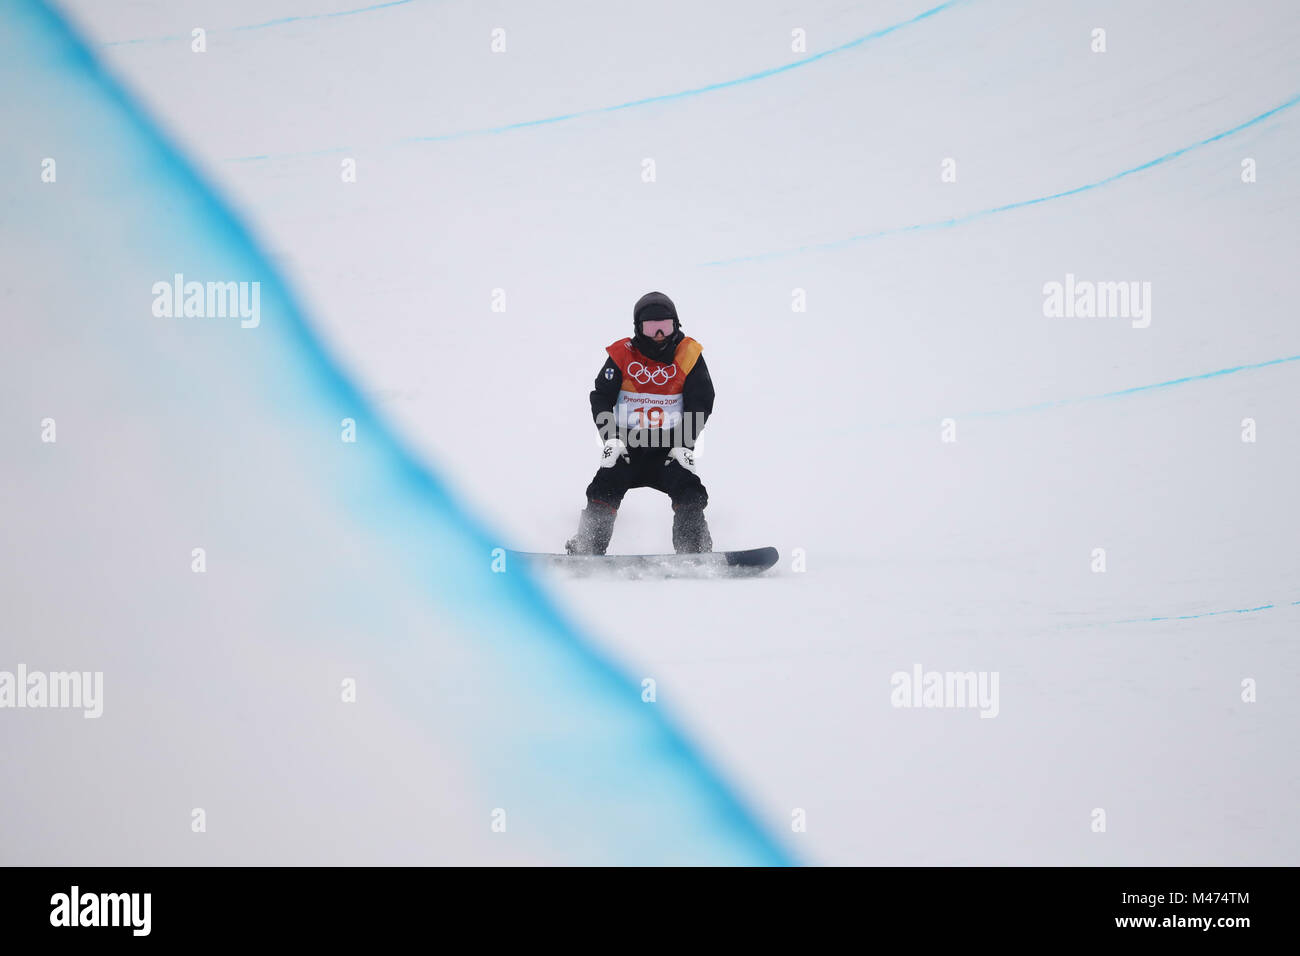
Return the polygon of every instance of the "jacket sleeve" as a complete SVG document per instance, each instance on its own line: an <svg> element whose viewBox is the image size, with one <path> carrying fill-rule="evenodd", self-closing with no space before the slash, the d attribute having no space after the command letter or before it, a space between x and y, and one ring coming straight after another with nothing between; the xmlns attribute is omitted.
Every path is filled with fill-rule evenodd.
<svg viewBox="0 0 1300 956"><path fill-rule="evenodd" d="M622 380L622 373L612 358L608 358L594 379L594 387L589 396L593 420L604 438L614 437L612 415L617 402ZM603 422L601 416L606 416Z"/></svg>
<svg viewBox="0 0 1300 956"><path fill-rule="evenodd" d="M673 446L682 445L688 448L694 448L694 441L701 432L714 407L715 390L704 356L700 355L683 383L683 413L687 420L673 437Z"/></svg>

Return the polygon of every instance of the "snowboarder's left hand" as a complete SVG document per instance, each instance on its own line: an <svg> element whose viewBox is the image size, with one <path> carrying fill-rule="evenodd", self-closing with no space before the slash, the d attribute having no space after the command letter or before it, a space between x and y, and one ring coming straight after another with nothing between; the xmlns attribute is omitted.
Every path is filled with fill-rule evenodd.
<svg viewBox="0 0 1300 956"><path fill-rule="evenodd" d="M694 450L679 446L671 449L666 464L672 461L676 461L680 465L692 474L696 473Z"/></svg>

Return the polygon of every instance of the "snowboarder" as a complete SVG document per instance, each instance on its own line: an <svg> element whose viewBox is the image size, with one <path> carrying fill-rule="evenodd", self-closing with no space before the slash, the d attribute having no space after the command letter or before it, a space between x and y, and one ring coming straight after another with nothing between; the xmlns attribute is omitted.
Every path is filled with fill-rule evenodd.
<svg viewBox="0 0 1300 956"><path fill-rule="evenodd" d="M716 394L698 342L682 333L675 305L666 294L650 291L633 306L634 336L618 340L607 348L608 357L598 373L590 397L592 416L604 440L599 469L586 490L587 505L580 515L578 533L565 544L569 554L606 554L621 501L630 488L651 487L668 494L673 506L672 544L677 553L711 552L712 540L704 514L708 493L696 473L693 444L712 410Z"/></svg>

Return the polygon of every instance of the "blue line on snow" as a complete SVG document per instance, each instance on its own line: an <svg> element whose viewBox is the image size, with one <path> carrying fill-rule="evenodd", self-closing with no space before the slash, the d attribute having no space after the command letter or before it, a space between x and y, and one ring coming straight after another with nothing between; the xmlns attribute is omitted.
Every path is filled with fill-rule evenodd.
<svg viewBox="0 0 1300 956"><path fill-rule="evenodd" d="M1098 180L1055 193L987 208L959 216L860 234L845 238L784 249L705 262L703 266L719 266L766 260L809 252L829 250L860 242L912 232L955 227L986 217L1075 195L1108 185L1124 178L1171 161L1185 154L1241 132L1300 103L1300 94L1296 94L1286 101L1231 128Z"/></svg>
<svg viewBox="0 0 1300 956"><path fill-rule="evenodd" d="M796 69L863 45L933 16L969 0L948 0L907 19L876 30L835 47L780 66L766 69L740 77L680 91L646 97L609 106L589 108L568 113L492 127L487 127L433 135L407 138L401 142L414 143L442 142L474 136L499 134L526 128L559 123L578 118L620 111L651 104L692 97L760 80ZM320 155L340 151L343 147L332 148L294 153L256 155L230 158L231 162L245 162L276 158L289 158Z"/></svg>
<svg viewBox="0 0 1300 956"><path fill-rule="evenodd" d="M249 229L123 87L118 84L93 51L50 0L31 0L30 6L60 35L70 54L72 67L86 71L98 88L134 126L140 137L158 154L202 206L224 239L241 247L259 266L259 272L288 305L285 316L289 336L331 391L358 410L356 418L369 422L370 444L392 461L402 477L411 481L438 512L479 544L485 554L501 540L459 506L446 486L427 468L373 411L370 404L327 353L321 340L312 332L302 308ZM788 865L793 861L782 847L774 842L741 800L666 713L657 707L644 713L655 728L660 744L682 762L689 777L713 805L724 809L730 826L758 858L772 865ZM605 656L574 630L542 588L525 574L511 575L511 584L533 612L542 636L559 638L588 669L620 688L628 684L628 678Z"/></svg>
<svg viewBox="0 0 1300 956"><path fill-rule="evenodd" d="M1134 386L1107 392L1046 401L1033 404L1002 409L959 413L946 412L936 416L902 422L894 422L864 426L857 430L890 429L909 427L930 426L943 417L962 418L985 418L1028 413L1069 406L1089 402L1120 398L1140 393L1170 388L1186 384L1300 361L1300 354L1258 362L1239 365L1181 377L1160 382Z"/></svg>
<svg viewBox="0 0 1300 956"><path fill-rule="evenodd" d="M344 17L367 13L414 2L414 0L389 0L389 2L348 10L333 12L290 16L255 24L243 25L227 28L231 31L246 31L278 26L294 22ZM188 35L177 34L104 42L99 45L106 47L130 45L158 42L165 42L189 39Z"/></svg>
<svg viewBox="0 0 1300 956"><path fill-rule="evenodd" d="M1121 397L1142 392L1157 390L1242 372L1255 370L1300 360L1300 354L1281 358L1230 367L1155 383L1130 387L1109 392L1071 398L1053 400L1032 405L1000 410L970 413L961 416L969 418L990 417L1035 411L1087 402Z"/></svg>
<svg viewBox="0 0 1300 956"><path fill-rule="evenodd" d="M1230 614L1246 614L1274 608L1275 604L1267 604L1256 607L1220 610L1193 614L1130 619L1108 623L1115 624L1125 624L1176 621L1190 620Z"/></svg>
<svg viewBox="0 0 1300 956"><path fill-rule="evenodd" d="M344 17L371 12L383 9L408 4L414 0L389 0L389 2L382 3L356 9L329 13L311 14L285 17L261 23L234 27L233 30L241 31L259 29L281 25L293 22Z"/></svg>
<svg viewBox="0 0 1300 956"><path fill-rule="evenodd" d="M1287 604L1276 604L1270 603L1252 607L1235 608L1178 615L1168 615L1134 618L1112 621L1079 622L1062 624L1056 629L1061 630L1091 629L1124 625L1196 620L1220 616L1250 614L1286 606L1295 607L1300 605L1300 601L1294 601Z"/></svg>
<svg viewBox="0 0 1300 956"><path fill-rule="evenodd" d="M885 36L905 27L929 18L964 1L960 0L948 0L909 19L884 27L835 47L783 65L763 70L737 78L676 92L652 96L605 107L593 108L545 118L492 127L446 134L411 138L411 142L435 142L468 136L498 133L535 126L556 123L580 117L623 110L641 106L699 95L760 80L805 66Z"/></svg>

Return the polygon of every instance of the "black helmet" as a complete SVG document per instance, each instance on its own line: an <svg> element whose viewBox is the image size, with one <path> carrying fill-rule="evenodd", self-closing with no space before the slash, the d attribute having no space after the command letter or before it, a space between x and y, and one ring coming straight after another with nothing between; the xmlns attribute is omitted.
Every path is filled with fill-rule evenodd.
<svg viewBox="0 0 1300 956"><path fill-rule="evenodd" d="M680 330L680 324L675 306L671 299L665 294L656 291L645 294L637 302L634 307L634 330L638 336L641 332L641 325L644 320L650 320L672 318L674 325L674 333Z"/></svg>

